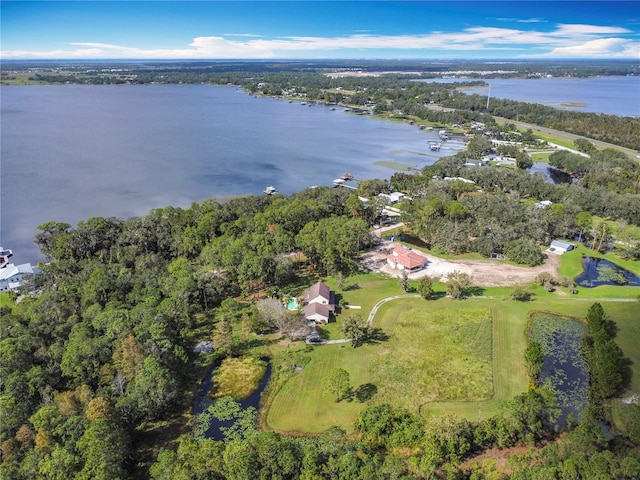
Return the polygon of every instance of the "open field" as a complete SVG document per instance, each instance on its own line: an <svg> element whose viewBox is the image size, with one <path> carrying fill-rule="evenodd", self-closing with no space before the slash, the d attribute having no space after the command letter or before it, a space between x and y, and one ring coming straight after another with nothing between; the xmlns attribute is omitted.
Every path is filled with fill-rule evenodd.
<svg viewBox="0 0 640 480"><path fill-rule="evenodd" d="M295 374L274 394L266 419L268 427L276 430L312 433L320 433L332 425L338 425L350 432L357 414L367 405L356 400L337 403L322 394L322 380L332 368L341 367L349 372L353 389L370 382L378 388L369 403L391 403L428 416L450 413L472 420L486 418L503 410L505 401L526 390L528 381L523 359L526 342L525 332L528 315L533 311L548 311L569 316L583 317L593 301L576 301L574 297L557 296L526 303L503 300L476 298L459 301L445 298L431 301L415 298L406 298L389 302L380 308L373 322L388 338L378 343L371 343L355 349L347 344L314 347L303 370ZM618 342L627 356L634 362L632 388L636 392L640 383L640 325L638 321L638 304L634 302L602 302L605 311L619 326ZM489 365L481 360L491 355L490 375L485 369ZM389 285L381 281L382 290L389 290ZM452 330L459 329L462 336L452 335ZM363 308L362 317L369 315Z"/></svg>

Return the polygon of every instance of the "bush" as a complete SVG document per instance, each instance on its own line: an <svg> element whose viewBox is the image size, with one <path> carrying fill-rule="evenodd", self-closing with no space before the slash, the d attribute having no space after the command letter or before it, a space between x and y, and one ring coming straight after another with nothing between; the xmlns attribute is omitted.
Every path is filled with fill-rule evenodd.
<svg viewBox="0 0 640 480"><path fill-rule="evenodd" d="M528 287L519 285L516 285L511 292L511 296L513 300L518 301L526 302L531 300L531 293Z"/></svg>
<svg viewBox="0 0 640 480"><path fill-rule="evenodd" d="M530 266L536 266L542 264L544 261L544 257L540 249L532 240L526 239L521 239L509 242L505 246L505 254L513 262Z"/></svg>

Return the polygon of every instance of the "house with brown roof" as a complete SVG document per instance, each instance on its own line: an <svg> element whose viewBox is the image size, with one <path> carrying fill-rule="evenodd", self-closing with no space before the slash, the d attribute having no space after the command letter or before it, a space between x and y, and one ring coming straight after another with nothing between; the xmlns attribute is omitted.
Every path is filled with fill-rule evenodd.
<svg viewBox="0 0 640 480"><path fill-rule="evenodd" d="M306 319L327 324L331 315L335 310L335 293L330 290L326 284L319 280L319 281L304 292L303 297L303 313Z"/></svg>
<svg viewBox="0 0 640 480"><path fill-rule="evenodd" d="M413 250L400 246L396 246L392 252L392 254L387 257L387 263L392 267L399 270L416 271L421 270L427 262L427 258Z"/></svg>

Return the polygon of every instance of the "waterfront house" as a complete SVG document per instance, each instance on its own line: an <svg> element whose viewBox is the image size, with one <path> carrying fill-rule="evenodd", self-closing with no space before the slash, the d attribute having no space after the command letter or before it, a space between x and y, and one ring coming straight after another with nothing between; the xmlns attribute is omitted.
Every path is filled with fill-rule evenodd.
<svg viewBox="0 0 640 480"><path fill-rule="evenodd" d="M39 268L34 267L29 263L19 265L15 265L9 262L5 267L0 269L0 292L15 291L19 291L24 284L24 282L40 272Z"/></svg>

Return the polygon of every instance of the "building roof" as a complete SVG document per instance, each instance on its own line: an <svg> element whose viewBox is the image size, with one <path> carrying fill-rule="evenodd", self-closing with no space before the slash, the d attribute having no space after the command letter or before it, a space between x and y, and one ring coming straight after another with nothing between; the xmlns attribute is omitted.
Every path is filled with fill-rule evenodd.
<svg viewBox="0 0 640 480"><path fill-rule="evenodd" d="M564 241L560 240L553 240L550 246L552 247L564 249L566 250L571 249L575 247L575 245L569 242Z"/></svg>
<svg viewBox="0 0 640 480"><path fill-rule="evenodd" d="M313 315L320 315L328 319L330 316L331 310L328 305L317 303L311 303L304 306L303 309L304 316L307 318Z"/></svg>
<svg viewBox="0 0 640 480"><path fill-rule="evenodd" d="M331 292L328 286L320 280L318 282L305 291L305 299L307 302L312 300L318 297L321 297L329 301L331 297Z"/></svg>
<svg viewBox="0 0 640 480"><path fill-rule="evenodd" d="M405 268L410 270L424 265L427 260L427 258L420 254L419 254L412 250L407 249L401 246L396 246L393 251L391 256L387 257L395 263L399 263Z"/></svg>
<svg viewBox="0 0 640 480"><path fill-rule="evenodd" d="M19 265L9 264L4 268L0 269L0 280L8 280L15 276L19 274L32 274L37 273L37 268L34 272L34 268L29 263Z"/></svg>

